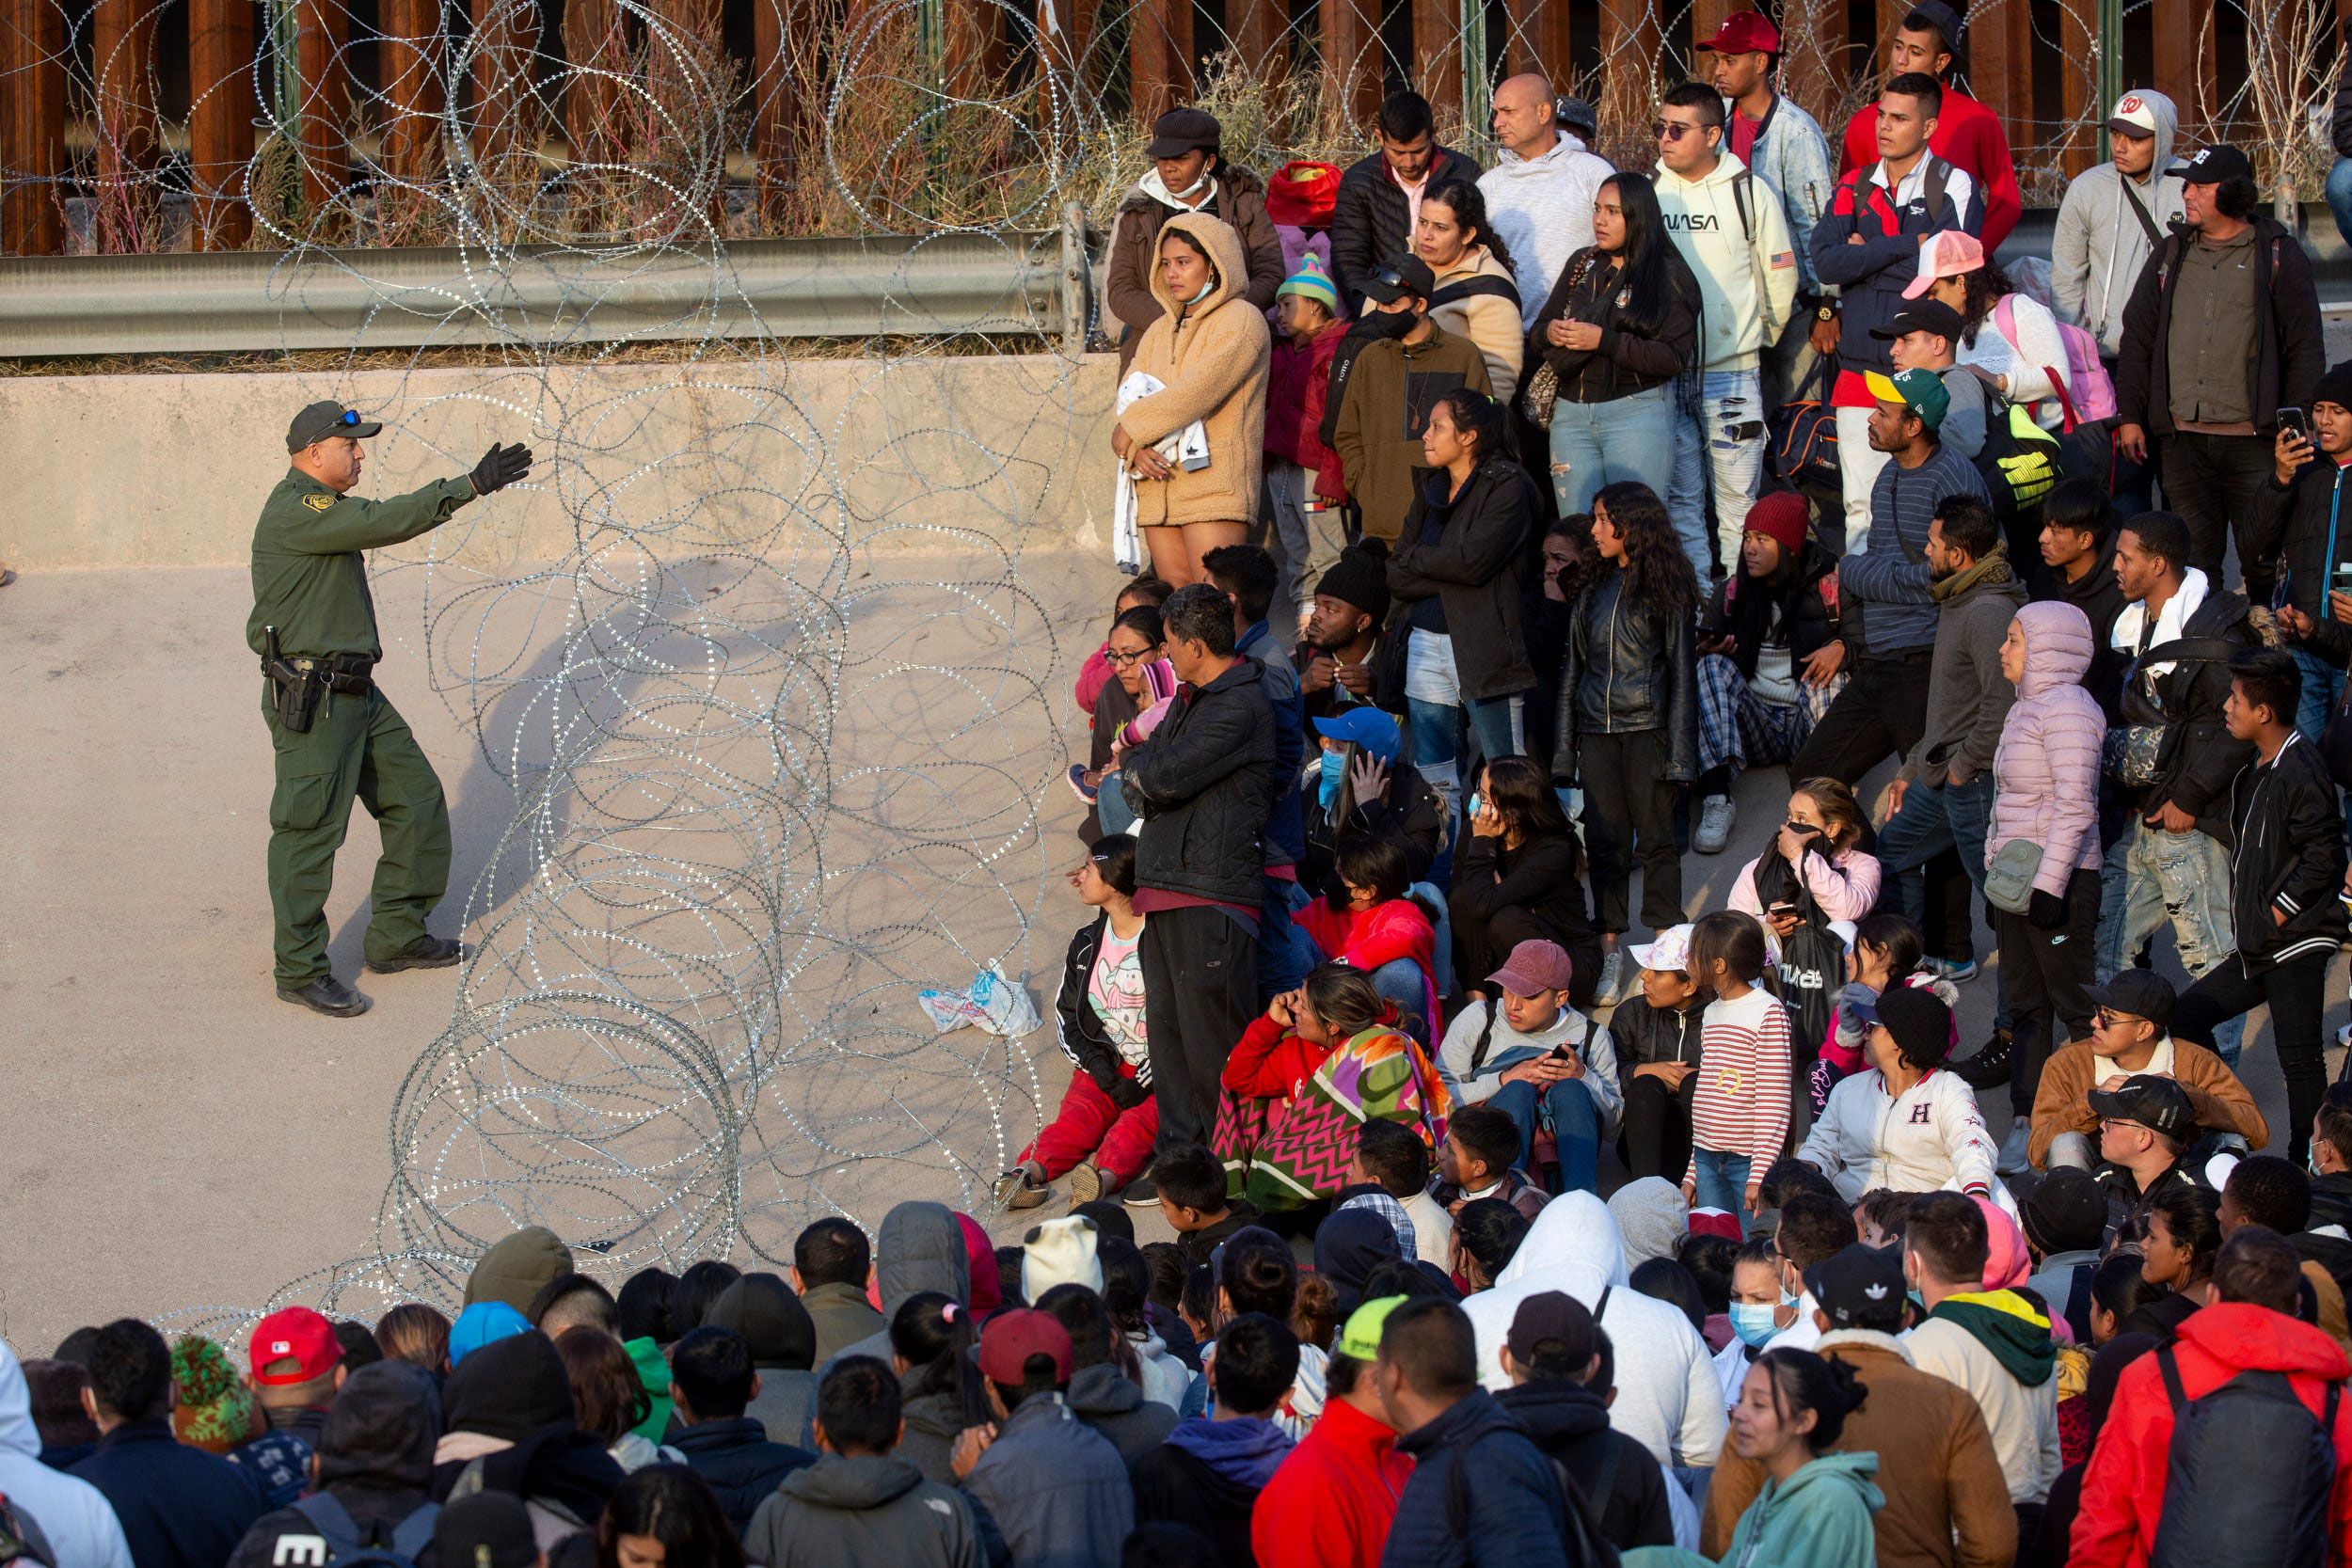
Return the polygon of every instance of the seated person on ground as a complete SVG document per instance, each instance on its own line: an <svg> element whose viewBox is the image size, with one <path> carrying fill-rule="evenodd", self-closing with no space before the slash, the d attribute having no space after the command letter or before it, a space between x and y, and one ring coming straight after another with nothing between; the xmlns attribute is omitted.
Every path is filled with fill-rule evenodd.
<svg viewBox="0 0 2352 1568"><path fill-rule="evenodd" d="M2270 1132L2248 1088L2213 1051L2168 1034L2176 998L2171 984L2149 970L2131 968L2120 971L2109 984L2086 990L2096 1008L2091 1039L2069 1044L2052 1054L2045 1066L2033 1108L2028 1153L2037 1169L2064 1164L2089 1168L2095 1164L2101 1118L2090 1101L2092 1090L2115 1090L2136 1074L2174 1080L2187 1099L2198 1128L2208 1133L2236 1133L2253 1150L2267 1147Z"/></svg>
<svg viewBox="0 0 2352 1568"><path fill-rule="evenodd" d="M1404 852L1408 882L1425 879L1444 840L1443 817L1437 795L1416 768L1396 766L1403 747L1400 728L1395 718L1366 703L1311 721L1312 733L1321 747L1317 773L1302 792L1306 855L1298 868L1302 885L1312 891L1328 891L1333 884L1335 853L1340 846L1367 836L1391 841Z"/></svg>
<svg viewBox="0 0 2352 1568"><path fill-rule="evenodd" d="M1878 996L1866 1047L1868 1069L1836 1083L1798 1156L1828 1174L1848 1204L1877 1188L1916 1192L1949 1190L1994 1195L1997 1147L1991 1137L1970 1085L1944 1068L1953 1042L1952 1010L1931 990L1897 984Z"/></svg>
<svg viewBox="0 0 2352 1568"><path fill-rule="evenodd" d="M1464 1204L1483 1198L1504 1200L1531 1221L1547 1202L1547 1194L1513 1164L1520 1147L1519 1129L1507 1114L1488 1104L1465 1107L1451 1117L1438 1158L1438 1180L1432 1195L1451 1212L1457 1213Z"/></svg>
<svg viewBox="0 0 2352 1568"><path fill-rule="evenodd" d="M1470 1000L1486 996L1484 976L1502 967L1511 950L1525 940L1548 940L1568 950L1576 964L1571 1001L1581 1009L1593 1007L1602 962L1600 939L1592 925L1581 848L1545 771L1524 757L1488 763L1468 814L1469 832L1457 846L1449 906L1457 974Z"/></svg>
<svg viewBox="0 0 2352 1568"><path fill-rule="evenodd" d="M1532 1174L1538 1124L1549 1126L1555 1136L1564 1190L1595 1191L1600 1144L1613 1135L1622 1103L1617 1065L1609 1030L1581 1014L1568 1001L1574 964L1565 950L1547 940L1519 942L1502 967L1486 978L1489 1000L1470 1004L1455 1016L1439 1049L1440 1070L1460 1103L1488 1105L1509 1116L1521 1135L1515 1164Z"/></svg>
<svg viewBox="0 0 2352 1568"><path fill-rule="evenodd" d="M1360 834L1343 841L1336 853L1334 880L1327 896L1310 901L1295 918L1315 946L1319 959L1340 961L1367 974L1378 994L1394 1004L1411 1031L1423 1037L1438 1014L1435 954L1436 932L1431 913L1418 895L1410 895L1411 870L1406 850L1391 837Z"/></svg>

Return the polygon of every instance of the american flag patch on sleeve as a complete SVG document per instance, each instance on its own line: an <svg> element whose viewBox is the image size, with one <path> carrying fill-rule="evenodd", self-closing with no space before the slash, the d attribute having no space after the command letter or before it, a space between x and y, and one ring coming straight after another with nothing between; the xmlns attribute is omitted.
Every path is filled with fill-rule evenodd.
<svg viewBox="0 0 2352 1568"><path fill-rule="evenodd" d="M1772 268L1776 269L1792 267L1794 262L1792 250L1773 254L1771 263Z"/></svg>

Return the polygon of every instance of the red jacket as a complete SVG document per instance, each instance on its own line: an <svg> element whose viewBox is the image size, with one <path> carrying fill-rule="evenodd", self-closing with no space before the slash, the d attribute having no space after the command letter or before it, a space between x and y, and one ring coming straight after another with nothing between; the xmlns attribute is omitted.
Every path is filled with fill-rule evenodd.
<svg viewBox="0 0 2352 1568"><path fill-rule="evenodd" d="M1108 661L1108 644L1106 639L1085 661L1075 682L1074 694L1079 708L1091 719L1094 714L1096 700L1102 689L1113 676L1115 673Z"/></svg>
<svg viewBox="0 0 2352 1568"><path fill-rule="evenodd" d="M1435 931L1422 909L1409 898L1391 899L1363 911L1335 910L1327 898L1316 898L1293 919L1305 930L1325 957L1368 973L1396 959L1409 959L1421 969L1424 982L1423 1018L1436 1021L1435 964Z"/></svg>
<svg viewBox="0 0 2352 1568"><path fill-rule="evenodd" d="M1275 339L1269 372L1264 444L1267 454L1291 461L1316 473L1314 493L1327 500L1342 501L1347 494L1339 455L1320 440L1319 430L1327 406L1330 364L1348 325L1338 320L1305 343L1290 338Z"/></svg>
<svg viewBox="0 0 2352 1568"><path fill-rule="evenodd" d="M1311 1044L1263 1014L1250 1023L1230 1055L1221 1077L1222 1088L1248 1098L1291 1101L1329 1055L1332 1048Z"/></svg>
<svg viewBox="0 0 2352 1568"><path fill-rule="evenodd" d="M2022 196L2010 149L1999 118L1984 104L1946 83L1941 112L1929 140L1930 150L1974 177L1982 190L1985 213L1980 238L1988 256L1997 249L2022 215ZM1875 102L1859 110L1846 128L1841 150L1840 174L1876 163L1880 157L1876 138L1878 109Z"/></svg>
<svg viewBox="0 0 2352 1568"><path fill-rule="evenodd" d="M1337 1397L1325 1404L1321 1417L1286 1457L1260 1493L1251 1513L1251 1545L1258 1563L1286 1568L1376 1568L1413 1462L1395 1450L1396 1433Z"/></svg>
<svg viewBox="0 0 2352 1568"><path fill-rule="evenodd" d="M2106 1424L2102 1430L2083 1479L2080 1508L2070 1539L2069 1568L2145 1568L2161 1514L2174 1418L2154 1352L2130 1364L2122 1373ZM2326 1385L2352 1376L2352 1360L2321 1331L2280 1313L2243 1303L2223 1303L2202 1307L2183 1322L2174 1349L2184 1392L2190 1401L2205 1396L2243 1370L2286 1371L2294 1389L2315 1417L2323 1414ZM2338 1474L2329 1503L2330 1563L2352 1561L2352 1400L2340 1399L2333 1434Z"/></svg>

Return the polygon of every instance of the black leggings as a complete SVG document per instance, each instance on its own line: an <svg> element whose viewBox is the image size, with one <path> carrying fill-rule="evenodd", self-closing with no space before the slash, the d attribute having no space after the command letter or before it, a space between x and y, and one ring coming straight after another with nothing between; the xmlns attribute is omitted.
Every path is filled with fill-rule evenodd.
<svg viewBox="0 0 2352 1568"><path fill-rule="evenodd" d="M1568 992L1570 1004L1581 1011L1593 1008L1603 958L1599 937L1590 932L1576 935L1561 932L1549 922L1519 906L1506 906L1484 921L1456 912L1452 915L1457 988L1493 992L1486 977L1502 968L1518 942L1537 940L1556 942L1569 953L1572 968Z"/></svg>
<svg viewBox="0 0 2352 1568"><path fill-rule="evenodd" d="M2098 872L2078 868L2071 874L2067 888L2067 923L2056 930L2042 931L2022 914L1996 910L1996 935L2000 945L2001 1004L2012 1018L2011 1101L2017 1115L2029 1116L2047 1058L2067 1041L2090 1038L2095 1008L2085 990L2093 980L2095 939L2101 901L2101 883Z"/></svg>
<svg viewBox="0 0 2352 1568"><path fill-rule="evenodd" d="M1633 1077L1630 1069L1623 1069L1624 1104L1621 1126L1621 1153L1633 1178L1658 1176L1678 1184L1689 1167L1692 1108L1697 1084L1697 1073L1687 1074L1679 1090L1669 1089L1663 1080L1654 1076Z"/></svg>
<svg viewBox="0 0 2352 1568"><path fill-rule="evenodd" d="M2312 1125L2327 1088L2322 1029L2328 966L2335 952L2331 946L2248 975L2236 955L2213 967L2180 997L2172 1025L2173 1035L2213 1050L2215 1026L2266 1002L2287 1094L2289 1129L2284 1157L2300 1166L2306 1160Z"/></svg>

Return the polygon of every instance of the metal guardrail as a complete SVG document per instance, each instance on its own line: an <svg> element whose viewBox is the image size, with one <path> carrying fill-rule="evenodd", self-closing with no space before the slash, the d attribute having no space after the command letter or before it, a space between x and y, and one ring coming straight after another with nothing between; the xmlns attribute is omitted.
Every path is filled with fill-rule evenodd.
<svg viewBox="0 0 2352 1568"><path fill-rule="evenodd" d="M0 357L382 349L756 336L789 340L974 334L1049 337L1072 356L1084 352L1094 300L1082 216L1073 206L1054 232L745 241L713 252L670 251L606 261L565 250L526 249L494 271L482 252L445 248L0 260Z"/></svg>

